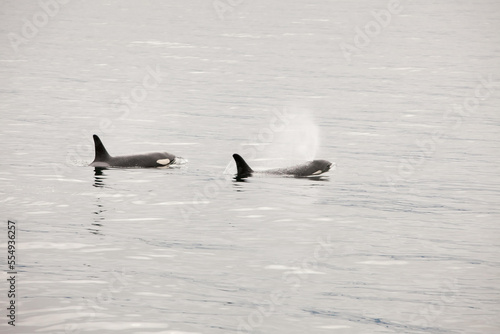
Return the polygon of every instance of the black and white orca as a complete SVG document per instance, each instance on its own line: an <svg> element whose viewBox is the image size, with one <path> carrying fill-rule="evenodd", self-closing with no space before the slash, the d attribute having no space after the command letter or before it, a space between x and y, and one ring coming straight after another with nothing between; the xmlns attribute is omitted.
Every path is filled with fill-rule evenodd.
<svg viewBox="0 0 500 334"><path fill-rule="evenodd" d="M293 176L296 177L300 177L317 176L329 171L333 164L331 162L324 160L315 160L307 162L306 163L290 167L273 169L261 171L253 171L243 158L238 154L233 154L233 157L236 163L237 167L237 172L236 179L241 179L249 177L256 173Z"/></svg>
<svg viewBox="0 0 500 334"><path fill-rule="evenodd" d="M176 161L175 155L165 152L148 153L142 154L122 156L116 156L114 157L109 154L98 136L94 134L93 136L95 147L95 159L90 165L90 166L102 168L111 167L140 167L144 168L159 167L167 167Z"/></svg>

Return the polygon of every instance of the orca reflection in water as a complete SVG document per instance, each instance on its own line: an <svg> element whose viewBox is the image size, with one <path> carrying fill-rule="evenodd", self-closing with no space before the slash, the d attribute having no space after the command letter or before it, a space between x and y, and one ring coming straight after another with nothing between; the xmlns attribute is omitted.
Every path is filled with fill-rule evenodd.
<svg viewBox="0 0 500 334"><path fill-rule="evenodd" d="M249 177L253 175L253 173L258 173L280 175L287 175L296 177L300 177L317 176L326 172L330 170L332 163L328 161L324 160L315 160L307 162L306 163L290 167L273 169L262 171L254 172L242 157L238 154L233 154L233 157L236 163L237 167L237 172L236 179L241 179Z"/></svg>
<svg viewBox="0 0 500 334"><path fill-rule="evenodd" d="M145 168L152 167L166 167L174 163L176 158L175 155L165 152L148 153L142 154L123 156L116 156L114 157L109 154L98 136L94 134L93 136L95 147L95 159L90 165L90 166L102 168L111 167L141 167Z"/></svg>

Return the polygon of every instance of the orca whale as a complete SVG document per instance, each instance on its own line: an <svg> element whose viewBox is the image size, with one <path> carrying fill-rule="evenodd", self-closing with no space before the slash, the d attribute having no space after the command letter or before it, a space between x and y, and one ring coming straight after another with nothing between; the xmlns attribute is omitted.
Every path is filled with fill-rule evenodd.
<svg viewBox="0 0 500 334"><path fill-rule="evenodd" d="M246 178L251 176L255 173L271 174L278 175L285 175L297 177L317 176L326 172L330 170L332 163L328 161L324 160L315 160L311 161L298 165L289 167L273 169L262 171L255 172L246 162L239 154L233 154L233 157L236 163L237 167L237 172L236 179L241 179Z"/></svg>
<svg viewBox="0 0 500 334"><path fill-rule="evenodd" d="M94 134L93 136L95 147L95 159L89 166L104 168L109 167L140 167L144 168L153 167L166 167L175 162L175 155L165 152L148 153L142 154L122 156L116 156L114 157L109 154L98 136Z"/></svg>

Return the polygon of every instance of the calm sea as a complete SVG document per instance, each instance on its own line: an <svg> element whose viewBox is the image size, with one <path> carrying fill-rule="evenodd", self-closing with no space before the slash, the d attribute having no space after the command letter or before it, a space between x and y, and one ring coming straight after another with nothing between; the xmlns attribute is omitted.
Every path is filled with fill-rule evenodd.
<svg viewBox="0 0 500 334"><path fill-rule="evenodd" d="M0 196L1 333L168 333L172 334L217 333L498 333L500 329L500 167L500 3L496 1L246 1L242 0L176 1L3 1L0 5ZM94 155L92 134L98 134L112 155L166 151L183 158L170 169L110 169L99 172L88 166ZM317 158L332 161L337 167L318 180L262 176L235 183L232 153L240 153L254 169L285 166ZM8 254L8 220L15 222L15 250ZM9 269L8 256L14 254L17 263Z"/></svg>

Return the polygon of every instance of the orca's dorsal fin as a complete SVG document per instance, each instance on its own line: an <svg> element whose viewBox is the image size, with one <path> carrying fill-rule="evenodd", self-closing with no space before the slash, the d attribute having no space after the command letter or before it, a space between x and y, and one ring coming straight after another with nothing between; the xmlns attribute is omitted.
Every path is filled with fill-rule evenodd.
<svg viewBox="0 0 500 334"><path fill-rule="evenodd" d="M254 171L252 170L242 157L238 154L233 154L233 157L236 163L237 167L237 178L245 178L251 176Z"/></svg>
<svg viewBox="0 0 500 334"><path fill-rule="evenodd" d="M94 134L93 136L95 147L95 157L94 162L104 162L108 161L111 157L105 148L103 144L98 136Z"/></svg>

